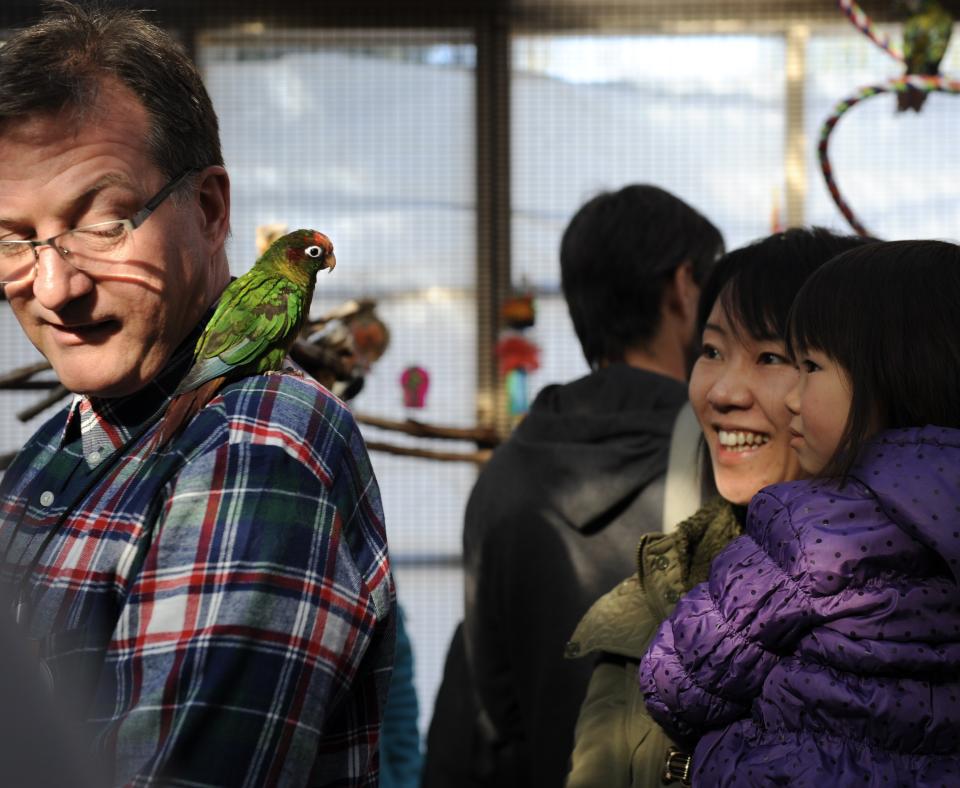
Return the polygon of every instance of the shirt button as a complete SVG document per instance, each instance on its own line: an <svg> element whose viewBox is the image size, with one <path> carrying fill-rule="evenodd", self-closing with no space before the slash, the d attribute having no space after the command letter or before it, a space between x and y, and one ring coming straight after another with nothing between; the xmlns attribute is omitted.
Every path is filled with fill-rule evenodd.
<svg viewBox="0 0 960 788"><path fill-rule="evenodd" d="M654 562L654 567L659 570L665 570L669 564L669 560L666 556L660 555Z"/></svg>
<svg viewBox="0 0 960 788"><path fill-rule="evenodd" d="M47 490L42 493L40 497L40 504L45 507L49 506L53 503L54 499L54 492Z"/></svg>
<svg viewBox="0 0 960 788"><path fill-rule="evenodd" d="M99 449L91 451L87 458L88 462L92 465L97 465L101 461L102 457L101 451Z"/></svg>

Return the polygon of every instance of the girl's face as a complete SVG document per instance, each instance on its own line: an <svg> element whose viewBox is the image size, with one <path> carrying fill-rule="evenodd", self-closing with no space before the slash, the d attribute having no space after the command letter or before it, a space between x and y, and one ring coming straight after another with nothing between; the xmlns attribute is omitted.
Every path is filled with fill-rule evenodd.
<svg viewBox="0 0 960 788"><path fill-rule="evenodd" d="M799 478L800 470L796 453L791 450L789 426L791 415L784 402L788 392L796 385L798 374L794 366L787 360L784 345L779 341L757 341L741 328L735 333L718 301L711 312L703 333L703 349L691 373L689 396L707 441L718 491L725 499L736 504L746 504L758 490L767 485Z"/></svg>
<svg viewBox="0 0 960 788"><path fill-rule="evenodd" d="M835 453L848 421L852 396L852 390L848 376L843 368L821 351L810 350L798 359L799 377L797 384L787 397L786 403L793 416L790 422L791 439L789 444L796 453L800 466L807 475L818 475Z"/></svg>

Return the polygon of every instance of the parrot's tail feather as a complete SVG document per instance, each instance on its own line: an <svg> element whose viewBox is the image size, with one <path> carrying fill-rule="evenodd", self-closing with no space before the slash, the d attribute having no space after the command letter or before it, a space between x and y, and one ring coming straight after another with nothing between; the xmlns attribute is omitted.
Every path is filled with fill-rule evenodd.
<svg viewBox="0 0 960 788"><path fill-rule="evenodd" d="M226 377L217 377L188 392L177 396L172 399L166 411L161 419L159 427L155 435L155 443L151 450L156 451L165 445L207 404L211 401L226 381Z"/></svg>

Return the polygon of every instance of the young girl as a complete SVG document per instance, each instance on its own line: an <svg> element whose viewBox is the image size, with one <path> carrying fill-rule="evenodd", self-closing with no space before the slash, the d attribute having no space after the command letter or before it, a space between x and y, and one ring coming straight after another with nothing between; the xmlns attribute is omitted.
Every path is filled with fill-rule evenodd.
<svg viewBox="0 0 960 788"><path fill-rule="evenodd" d="M709 579L682 599L640 663L640 680L650 712L673 737L694 746L694 785L887 786L960 786L960 251L960 246L933 241L880 243L844 253L815 273L801 290L791 311L788 341L800 370L797 387L788 395L793 447L803 470L815 478L767 487L751 501L745 532L714 560Z"/></svg>

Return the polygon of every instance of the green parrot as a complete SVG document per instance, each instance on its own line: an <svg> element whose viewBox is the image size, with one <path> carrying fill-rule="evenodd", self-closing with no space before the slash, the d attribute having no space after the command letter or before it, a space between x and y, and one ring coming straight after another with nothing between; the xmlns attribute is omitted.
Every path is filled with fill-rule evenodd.
<svg viewBox="0 0 960 788"><path fill-rule="evenodd" d="M904 4L911 15L905 23L903 38L903 53L907 75L935 76L939 74L939 65L946 52L952 30L952 20L950 14L935 0L904 0ZM926 93L916 88L908 86L906 90L897 94L898 111L902 112L908 109L919 112L926 99Z"/></svg>
<svg viewBox="0 0 960 788"><path fill-rule="evenodd" d="M179 385L161 420L154 449L161 447L228 382L244 377L279 369L309 312L318 271L322 269L333 270L336 264L332 242L323 234L312 230L300 229L284 235L272 243L256 262L252 269L229 284L221 296L213 315L201 334L195 349L193 365Z"/></svg>

